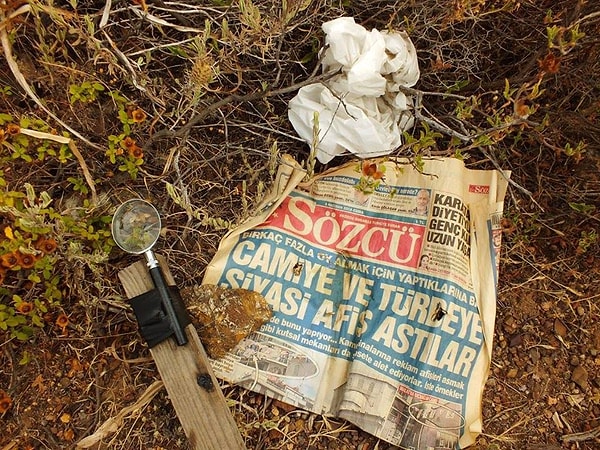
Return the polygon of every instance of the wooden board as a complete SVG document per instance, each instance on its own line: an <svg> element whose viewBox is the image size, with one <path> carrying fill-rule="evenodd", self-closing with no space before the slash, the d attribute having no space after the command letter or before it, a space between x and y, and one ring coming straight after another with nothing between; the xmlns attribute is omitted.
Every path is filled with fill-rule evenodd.
<svg viewBox="0 0 600 450"><path fill-rule="evenodd" d="M209 360L194 326L190 324L184 329L189 341L185 346L178 346L172 337L151 348L150 351L185 433L194 449L199 450L232 450L245 449L243 440L210 365ZM155 288L144 261L140 261L119 272L119 277L129 299ZM168 285L175 284L163 258L158 257Z"/></svg>

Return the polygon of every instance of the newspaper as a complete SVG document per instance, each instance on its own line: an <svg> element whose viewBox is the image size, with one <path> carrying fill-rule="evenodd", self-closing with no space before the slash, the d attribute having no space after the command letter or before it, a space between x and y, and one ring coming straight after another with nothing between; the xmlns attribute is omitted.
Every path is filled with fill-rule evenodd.
<svg viewBox="0 0 600 450"><path fill-rule="evenodd" d="M257 291L267 299L274 313L272 320L236 346L225 358L212 361L214 370L220 378L312 412L344 418L364 430L403 449L423 450L463 448L473 443L482 426L481 415L482 392L490 366L495 315L500 223L509 174L496 171L467 169L459 159L427 159L418 171L408 161L385 158L349 163L302 182L305 175L291 158L285 157L271 196L263 202L254 218L225 236L202 282Z"/></svg>

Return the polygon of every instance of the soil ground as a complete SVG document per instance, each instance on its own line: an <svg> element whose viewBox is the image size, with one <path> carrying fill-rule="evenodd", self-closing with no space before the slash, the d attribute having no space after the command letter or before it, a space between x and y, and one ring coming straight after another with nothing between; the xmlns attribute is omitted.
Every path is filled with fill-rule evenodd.
<svg viewBox="0 0 600 450"><path fill-rule="evenodd" d="M136 194L154 202L165 216L161 250L180 287L197 284L227 226L246 218L271 181L280 152L290 153L299 161L309 160L309 147L298 139L287 120L286 107L300 84L314 80L324 21L347 14L368 28L407 30L418 51L422 75L417 88L423 93L428 121L420 121L412 134L417 142L399 148L396 154L413 158L461 153L468 167L511 169L513 183L506 199L493 360L483 399L483 430L473 450L600 449L600 245L598 237L600 197L600 10L595 1L346 1L318 0L299 2L240 1L168 2L22 1L0 2L3 57L0 61L0 113L11 116L2 118L2 188L6 192L46 191L59 218L36 210L46 228L39 225L56 244L41 282L31 275L36 269L12 267L4 271L0 304L32 320L33 336L17 336L18 325L0 331L0 450L68 449L137 399L159 377L118 282L117 272L137 260L114 247L107 232L111 212L118 203ZM391 449L396 448L339 420L312 414L237 387L222 386L248 449ZM186 450L189 446L164 389L143 410L127 416L117 431L92 448ZM0 211L3 252L18 239L30 246L33 234L10 206L19 205L30 214L34 205L17 199L11 204L5 192ZM83 158L62 146L19 141L9 124L61 134L68 125ZM454 142L444 129L431 136L433 118L460 132L489 137L489 141ZM24 302L33 305L34 311L15 311ZM53 292L44 282L56 279ZM29 86L39 103L22 86Z"/></svg>

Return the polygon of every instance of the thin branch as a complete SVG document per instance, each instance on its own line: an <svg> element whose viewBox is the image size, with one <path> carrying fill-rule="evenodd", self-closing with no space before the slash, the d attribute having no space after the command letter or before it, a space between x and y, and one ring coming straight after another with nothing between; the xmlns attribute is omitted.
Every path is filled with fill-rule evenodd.
<svg viewBox="0 0 600 450"><path fill-rule="evenodd" d="M461 100L465 100L469 97L461 95L449 93L439 92L433 92L425 91L400 85L398 87L400 92L409 95L416 97L433 96L438 97L451 98Z"/></svg>
<svg viewBox="0 0 600 450"><path fill-rule="evenodd" d="M459 139L464 142L469 143L473 141L473 136L463 134L456 131L452 129L436 118L432 114L431 118L424 116L421 112L421 108L416 108L414 113L416 119L425 123L431 128L435 130L439 131L445 134Z"/></svg>
<svg viewBox="0 0 600 450"><path fill-rule="evenodd" d="M147 90L137 82L137 75L129 60L125 54L119 50L117 46L104 29L101 31L112 48L116 56L126 67L131 77L132 82L136 88L143 92Z"/></svg>
<svg viewBox="0 0 600 450"><path fill-rule="evenodd" d="M528 196L531 201L544 213L544 209L533 197L533 193L514 181L511 177L505 177L508 183L524 194ZM483 154L494 166L497 170L503 174L504 170L500 166L498 162L482 147L477 147Z"/></svg>
<svg viewBox="0 0 600 450"><path fill-rule="evenodd" d="M303 81L280 89L270 90L265 90L248 94L242 96L233 94L207 106L204 110L191 117L189 121L183 126L175 131L164 129L157 132L148 139L144 146L145 150L150 149L154 143L161 138L182 138L187 136L193 127L200 123L209 115L226 105L234 102L238 103L249 102L265 98L268 98L293 92L309 84L325 81L338 74L338 70L316 76L312 76Z"/></svg>
<svg viewBox="0 0 600 450"><path fill-rule="evenodd" d="M596 11L594 12L589 14L579 19L573 23L570 27L572 27L580 24L586 21L598 18L600 18L600 11Z"/></svg>
<svg viewBox="0 0 600 450"><path fill-rule="evenodd" d="M174 24L171 23L165 20L146 12L144 12L138 8L130 8L139 18L147 20L151 23L161 26L169 27L182 32L188 32L198 34L202 34L203 30L202 29Z"/></svg>
<svg viewBox="0 0 600 450"><path fill-rule="evenodd" d="M582 442L587 440L591 440L600 437L600 426L593 429L585 432L574 433L563 435L562 438L563 442Z"/></svg>
<svg viewBox="0 0 600 450"><path fill-rule="evenodd" d="M458 132L450 128L438 119L431 115L431 118L425 116L420 112L423 110L428 111L422 106L423 95L437 95L442 93L429 93L419 90L401 86L400 91L415 98L414 114L416 119L425 123L431 128L453 137L457 138L464 142L472 142L472 137ZM461 96L451 95L454 98L465 99Z"/></svg>

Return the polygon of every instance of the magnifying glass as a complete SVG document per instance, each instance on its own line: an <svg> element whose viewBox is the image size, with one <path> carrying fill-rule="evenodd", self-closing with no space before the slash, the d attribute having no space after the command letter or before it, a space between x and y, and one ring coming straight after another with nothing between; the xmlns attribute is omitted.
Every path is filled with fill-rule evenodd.
<svg viewBox="0 0 600 450"><path fill-rule="evenodd" d="M115 212L112 220L111 229L113 238L118 246L126 252L138 255L145 254L150 274L161 300L165 312L173 330L178 345L185 345L188 341L187 337L179 322L163 275L160 268L159 263L151 249L158 240L161 229L161 221L159 213L151 203L140 199L131 199L120 205Z"/></svg>

